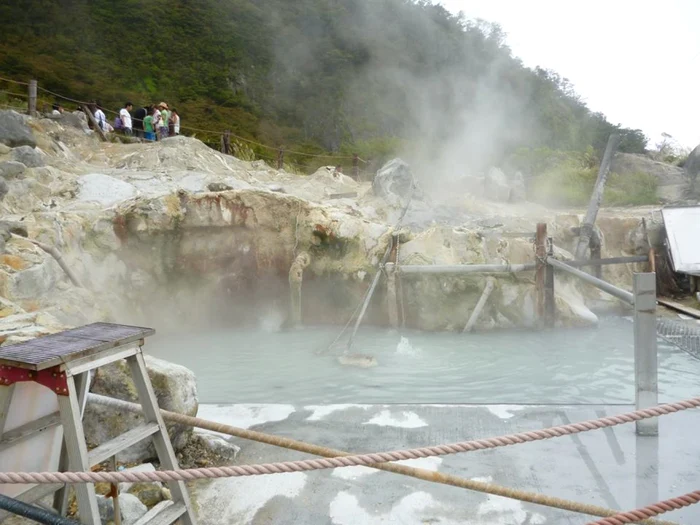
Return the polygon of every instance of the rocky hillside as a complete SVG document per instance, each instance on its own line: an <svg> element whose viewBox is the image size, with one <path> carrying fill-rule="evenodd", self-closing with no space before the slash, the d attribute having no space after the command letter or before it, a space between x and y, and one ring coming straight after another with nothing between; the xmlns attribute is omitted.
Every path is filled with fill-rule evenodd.
<svg viewBox="0 0 700 525"><path fill-rule="evenodd" d="M0 112L0 170L3 180L0 292L3 302L0 336L6 344L71 325L102 319L151 324L163 328L256 322L262 312L275 310L287 317L289 296L289 272L296 255L307 253L310 263L303 273L303 322L345 324L368 287L406 200L401 194L392 195L325 167L308 177L274 170L262 162L247 162L212 151L194 138L178 137L151 144L102 143L82 126L79 118L33 120L10 112ZM501 202L514 196L495 187L485 192L483 186L445 196L421 192L412 200L400 231L399 261L404 264L520 263L533 261L531 240L506 235L510 232L534 231L537 222L548 221L560 257L569 257L579 216L571 213L556 213L527 202ZM403 288L407 325L428 330L461 329L485 285L485 275L404 277ZM532 273L500 278L478 328L529 326L535 322ZM639 213L629 211L600 219L605 255L645 253ZM596 319L584 304L597 294L563 278L556 286L560 322L566 324L591 323ZM370 322L387 323L383 285L367 316ZM607 278L629 285L631 267L605 268ZM72 279L43 248L54 247L61 252Z"/></svg>
<svg viewBox="0 0 700 525"><path fill-rule="evenodd" d="M551 71L526 69L505 44L505 33L496 25L457 16L430 2L413 0L240 0L187 2L183 0L131 0L127 5L109 0L63 0L57 3L20 0L0 4L0 76L24 80L37 77L41 87L80 100L98 100L115 111L128 99L137 104L166 100L181 111L183 126L218 131L226 129L272 146L309 152L359 152L363 158L384 157L404 149L433 159L443 154L479 169L520 147L544 147L567 151L602 150L610 132L619 127L589 110L567 80ZM639 130L622 129L624 152L643 152L647 140ZM294 163L318 167L308 156L288 156ZM198 131L198 136L218 143L218 137ZM258 155L274 156L276 152L255 147ZM52 103L51 95L41 92L43 102ZM0 82L0 90L13 88Z"/></svg>

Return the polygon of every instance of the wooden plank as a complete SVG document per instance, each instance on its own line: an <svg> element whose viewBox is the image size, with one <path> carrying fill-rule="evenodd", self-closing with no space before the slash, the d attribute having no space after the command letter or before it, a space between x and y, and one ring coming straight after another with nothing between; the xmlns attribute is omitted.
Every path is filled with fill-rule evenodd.
<svg viewBox="0 0 700 525"><path fill-rule="evenodd" d="M153 435L153 440L160 463L162 469L175 470L179 468L175 454L167 432L166 426L159 408L147 371L142 351L126 359L130 368L132 377L136 387L146 422L157 423L160 430ZM181 518L182 525L194 525L195 521L193 516L188 492L183 482L168 482L167 484L176 503L183 503L185 511Z"/></svg>
<svg viewBox="0 0 700 525"><path fill-rule="evenodd" d="M102 444L89 452L89 464L91 467L100 463L140 442L159 431L159 427L157 423L144 423Z"/></svg>
<svg viewBox="0 0 700 525"><path fill-rule="evenodd" d="M56 426L60 423L60 414L57 412L27 423L10 431L4 433L0 442L0 451L7 449L24 440L32 436Z"/></svg>
<svg viewBox="0 0 700 525"><path fill-rule="evenodd" d="M165 500L160 502L150 509L149 509L147 513L137 520L133 525L150 525L152 520L159 514L169 507L174 505L174 502L171 500Z"/></svg>
<svg viewBox="0 0 700 525"><path fill-rule="evenodd" d="M658 297L657 302L662 305L672 309L688 315L697 319L700 319L700 310L687 306L664 297Z"/></svg>
<svg viewBox="0 0 700 525"><path fill-rule="evenodd" d="M107 350L138 342L142 344L143 339L155 333L151 328L105 323L92 323L92 324L58 333L45 336L21 343L0 348L0 363L27 369L40 370L72 361Z"/></svg>
<svg viewBox="0 0 700 525"><path fill-rule="evenodd" d="M68 396L57 396L66 446L69 468L74 471L89 471L89 464L88 453L81 418L78 390L73 376L67 376ZM81 483L73 485L77 497L80 519L82 524L101 525L95 492L94 483Z"/></svg>
<svg viewBox="0 0 700 525"><path fill-rule="evenodd" d="M105 350L96 355L92 355L81 358L76 361L69 361L66 366L67 371L72 375L75 375L104 366L118 360L123 359L135 354L139 351L139 346L130 346L126 348L118 347L109 350Z"/></svg>

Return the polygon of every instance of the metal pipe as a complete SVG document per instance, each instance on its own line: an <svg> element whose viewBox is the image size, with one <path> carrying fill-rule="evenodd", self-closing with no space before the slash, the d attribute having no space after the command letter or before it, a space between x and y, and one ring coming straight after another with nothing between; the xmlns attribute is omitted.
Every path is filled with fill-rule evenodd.
<svg viewBox="0 0 700 525"><path fill-rule="evenodd" d="M598 259L567 261L567 265L574 267L598 266L620 264L627 264L648 262L650 256L646 255L641 256L630 256Z"/></svg>
<svg viewBox="0 0 700 525"><path fill-rule="evenodd" d="M657 343L656 302L656 279L654 273L638 273L633 275L634 307L635 393L636 410L658 406L658 366ZM658 436L658 418L652 418L642 421L636 421L636 431L639 436Z"/></svg>
<svg viewBox="0 0 700 525"><path fill-rule="evenodd" d="M632 293L621 289L607 282L592 276L584 272L572 267L565 263L557 260L552 257L547 257L547 263L557 269L565 271L571 274L613 296L631 305L634 305L634 297Z"/></svg>
<svg viewBox="0 0 700 525"><path fill-rule="evenodd" d="M535 263L526 263L524 264L514 264L500 265L494 264L472 265L403 265L398 267L399 271L404 274L455 274L478 273L513 273L534 270L536 267Z"/></svg>
<svg viewBox="0 0 700 525"><path fill-rule="evenodd" d="M21 516L38 523L48 525L80 525L75 521L46 510L39 508L35 506L7 496L0 494L0 508L18 516Z"/></svg>

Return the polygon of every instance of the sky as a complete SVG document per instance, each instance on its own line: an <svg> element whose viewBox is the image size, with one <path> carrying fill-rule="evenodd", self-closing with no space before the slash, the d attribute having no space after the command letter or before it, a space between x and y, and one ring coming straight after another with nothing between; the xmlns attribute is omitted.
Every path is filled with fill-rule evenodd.
<svg viewBox="0 0 700 525"><path fill-rule="evenodd" d="M590 109L604 113L612 123L641 130L650 138L650 148L659 141L662 133L669 133L684 147L693 148L700 143L700 0L589 0L585 2L574 2L563 0L435 0L453 13L463 12L467 18L479 18L499 24L507 35L506 43L527 68L537 66L554 70L571 81Z"/></svg>

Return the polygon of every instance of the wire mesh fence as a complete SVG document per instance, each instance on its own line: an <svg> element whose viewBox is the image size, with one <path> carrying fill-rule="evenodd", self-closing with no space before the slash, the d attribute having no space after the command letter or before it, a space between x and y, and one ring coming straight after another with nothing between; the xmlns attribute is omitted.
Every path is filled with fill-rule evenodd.
<svg viewBox="0 0 700 525"><path fill-rule="evenodd" d="M657 334L666 341L676 346L697 359L700 359L700 326L694 321L687 321L664 318L657 319Z"/></svg>

